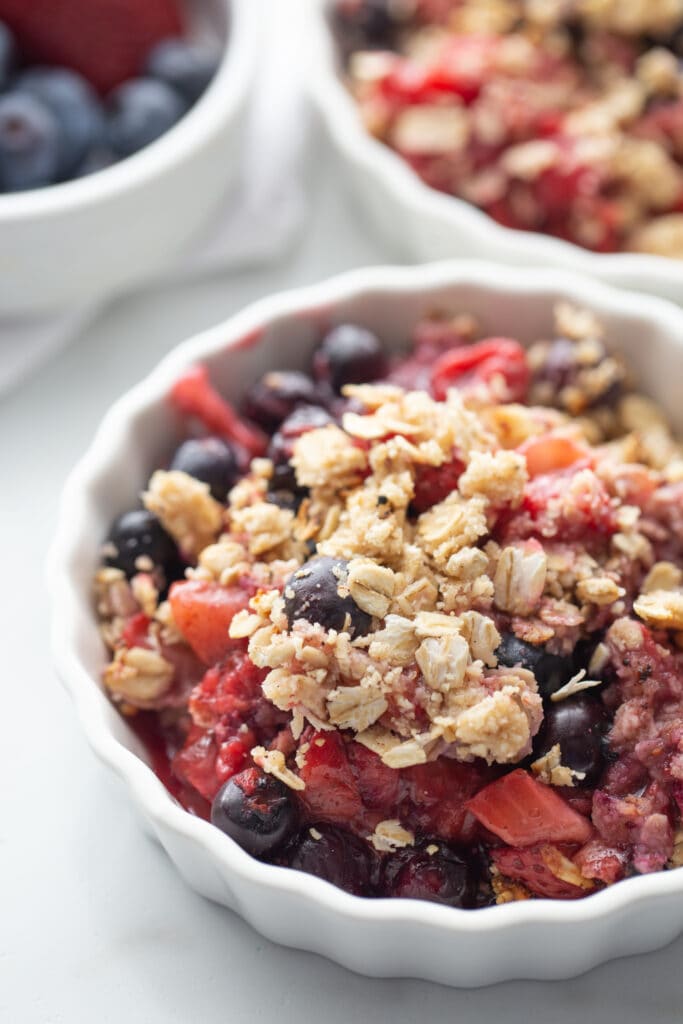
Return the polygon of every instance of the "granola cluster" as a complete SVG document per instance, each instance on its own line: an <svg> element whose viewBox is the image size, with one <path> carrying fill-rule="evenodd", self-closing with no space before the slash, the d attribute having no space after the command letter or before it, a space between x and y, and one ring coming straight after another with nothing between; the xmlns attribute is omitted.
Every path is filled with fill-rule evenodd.
<svg viewBox="0 0 683 1024"><path fill-rule="evenodd" d="M683 76L680 59L683 45L683 4L678 0L541 0L407 0L388 6L390 16L381 34L369 17L366 0L337 0L335 20L346 59L346 78L368 130L399 153L430 186L476 204L505 226L553 234L597 251L627 250L683 258L683 133Z"/></svg>

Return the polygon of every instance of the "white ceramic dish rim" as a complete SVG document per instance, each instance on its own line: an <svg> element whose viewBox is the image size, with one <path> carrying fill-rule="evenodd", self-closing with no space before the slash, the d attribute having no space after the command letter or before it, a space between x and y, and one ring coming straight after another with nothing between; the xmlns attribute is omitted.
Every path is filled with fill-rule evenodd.
<svg viewBox="0 0 683 1024"><path fill-rule="evenodd" d="M30 220L38 216L65 215L107 200L153 180L163 174L168 168L203 146L204 142L215 134L216 126L231 120L244 103L251 78L257 34L255 5L247 0L221 0L228 20L228 36L222 46L221 60L215 76L205 92L176 125L157 140L137 153L86 177L22 192L0 195L0 225Z"/></svg>
<svg viewBox="0 0 683 1024"><path fill-rule="evenodd" d="M373 177L378 179L400 205L429 220L465 229L470 239L476 239L477 256L519 263L519 256L530 264L559 266L615 283L657 292L656 282L666 282L669 297L676 288L683 293L683 261L657 256L632 253L595 253L553 236L503 227L474 205L456 197L446 195L426 185L399 155L369 134L364 127L353 99L340 79L333 37L325 15L331 0L314 0L307 9L305 22L309 35L306 51L309 56L307 91L323 117L327 131L342 153Z"/></svg>
<svg viewBox="0 0 683 1024"><path fill-rule="evenodd" d="M163 401L173 381L187 366L225 351L277 320L314 310L333 309L337 303L368 294L427 293L434 288L468 286L538 299L560 295L612 316L651 320L683 350L683 312L667 300L621 291L562 271L543 269L513 269L477 261L448 261L416 267L377 267L349 272L318 285L264 298L230 320L176 347L145 379L121 397L106 414L88 450L67 479L61 500L57 531L48 559L48 585L52 609L51 647L58 673L76 704L81 723L94 751L127 784L137 803L152 823L189 839L205 849L233 883L243 879L274 892L283 890L340 914L347 920L429 925L456 934L478 934L530 924L601 923L626 907L683 892L683 871L670 871L630 878L585 899L571 902L536 899L468 912L415 900L364 899L350 895L315 877L257 862L212 825L187 813L173 799L150 767L115 737L106 719L109 703L78 654L79 636L95 628L77 573L82 529L89 495L107 474L108 462L119 447L133 444L128 425L144 410Z"/></svg>

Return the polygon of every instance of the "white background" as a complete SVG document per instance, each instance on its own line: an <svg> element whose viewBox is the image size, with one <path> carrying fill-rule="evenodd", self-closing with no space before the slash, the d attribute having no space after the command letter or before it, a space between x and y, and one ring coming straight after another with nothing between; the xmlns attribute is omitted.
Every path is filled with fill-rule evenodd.
<svg viewBox="0 0 683 1024"><path fill-rule="evenodd" d="M0 405L0 564L2 571L0 606L0 955L0 1021L4 1024L189 1024L257 1024L452 1021L462 1024L527 1024L531 1019L548 1024L673 1024L681 1019L683 939L657 954L615 962L573 981L558 983L519 982L476 991L457 991L422 982L367 980L314 956L273 946L228 911L204 901L185 886L160 848L144 835L123 791L91 754L51 667L47 643L48 619L43 581L45 550L52 532L60 485L110 402L143 374L175 343L273 290L319 280L339 270L393 258L365 230L341 187L334 160L317 147L309 226L292 255L280 266L131 298L111 306L75 341Z"/></svg>

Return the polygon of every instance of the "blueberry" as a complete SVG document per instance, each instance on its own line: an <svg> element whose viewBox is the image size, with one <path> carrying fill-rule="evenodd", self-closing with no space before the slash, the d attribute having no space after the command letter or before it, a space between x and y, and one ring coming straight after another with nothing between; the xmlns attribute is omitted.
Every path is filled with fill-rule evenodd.
<svg viewBox="0 0 683 1024"><path fill-rule="evenodd" d="M402 6L407 10L410 5L392 0L337 0L331 15L332 27L340 47L345 56L358 49L392 49L396 44L401 23L407 21Z"/></svg>
<svg viewBox="0 0 683 1024"><path fill-rule="evenodd" d="M17 61L17 50L15 41L13 36L6 24L0 21L0 90L6 88Z"/></svg>
<svg viewBox="0 0 683 1024"><path fill-rule="evenodd" d="M163 570L168 580L175 569L178 559L177 548L172 538L168 535L155 515L143 508L126 512L116 519L111 528L105 548L105 564L122 570L129 579L145 565L145 561L150 561L154 568ZM142 558L143 562L139 565L137 560Z"/></svg>
<svg viewBox="0 0 683 1024"><path fill-rule="evenodd" d="M287 859L289 867L318 877L354 895L368 895L371 889L373 857L368 844L344 828L321 823L303 831L289 850Z"/></svg>
<svg viewBox="0 0 683 1024"><path fill-rule="evenodd" d="M324 401L311 378L305 374L297 371L271 371L262 376L248 391L244 403L244 411L247 416L266 430L271 433L301 405L316 406L323 405Z"/></svg>
<svg viewBox="0 0 683 1024"><path fill-rule="evenodd" d="M145 74L161 81L172 87L192 106L206 89L216 73L220 62L220 52L194 44L180 38L170 38L157 43L150 52L146 63Z"/></svg>
<svg viewBox="0 0 683 1024"><path fill-rule="evenodd" d="M541 695L546 698L568 682L576 672L574 656L560 656L548 653L543 647L533 645L521 640L514 635L508 633L503 635L501 643L496 652L499 665L509 667L521 667L527 669L533 673L537 681Z"/></svg>
<svg viewBox="0 0 683 1024"><path fill-rule="evenodd" d="M388 364L381 343L375 334L365 328L347 323L334 328L326 335L314 356L314 372L317 379L328 382L337 394L345 384L357 384L374 381L380 378L387 372Z"/></svg>
<svg viewBox="0 0 683 1024"><path fill-rule="evenodd" d="M308 489L298 485L294 468L290 462L293 454L295 441L306 432L324 427L334 422L329 413L321 407L305 405L298 408L285 419L271 439L267 454L273 465L273 474L269 483L269 492L281 495L278 500L268 498L278 504L283 504L283 507L297 507L308 493ZM289 500L284 496L290 494Z"/></svg>
<svg viewBox="0 0 683 1024"><path fill-rule="evenodd" d="M57 177L61 179L71 178L85 158L87 153L102 142L104 133L104 117L100 101L90 84L79 74L66 68L44 66L31 68L23 72L17 80L15 88L22 93L29 94L46 106L54 116L60 129Z"/></svg>
<svg viewBox="0 0 683 1024"><path fill-rule="evenodd" d="M324 556L309 560L287 580L284 589L284 609L290 627L299 619L318 624L327 630L341 631L347 629L356 637L364 635L370 630L371 616L361 609L349 595L342 597L337 589L346 583L348 561Z"/></svg>
<svg viewBox="0 0 683 1024"><path fill-rule="evenodd" d="M225 502L228 494L240 475L238 460L234 449L223 440L215 437L206 438L186 441L176 450L169 469L181 471L209 485L213 497L220 502Z"/></svg>
<svg viewBox="0 0 683 1024"><path fill-rule="evenodd" d="M586 775L583 779L575 779L575 786L593 786L598 782L604 766L603 740L608 724L607 712L599 700L592 696L578 695L549 705L546 709L543 724L534 744L534 757L544 756L557 743L560 747L562 765Z"/></svg>
<svg viewBox="0 0 683 1024"><path fill-rule="evenodd" d="M53 183L56 179L59 162L59 129L57 121L49 109L34 97L16 92L10 92L0 97L0 189L12 192L41 187Z"/></svg>
<svg viewBox="0 0 683 1024"><path fill-rule="evenodd" d="M479 871L472 860L453 848L437 840L398 851L388 856L383 864L382 877L382 893L388 897L420 899L462 908L471 906L475 898Z"/></svg>
<svg viewBox="0 0 683 1024"><path fill-rule="evenodd" d="M255 856L263 856L272 852L284 843L296 829L298 817L297 807L291 790L273 776L266 775L258 769L250 768L228 780L218 792L212 803L211 814L212 823L236 842L246 851Z"/></svg>
<svg viewBox="0 0 683 1024"><path fill-rule="evenodd" d="M137 78L124 83L111 93L108 127L108 140L112 149L121 156L128 156L147 146L164 134L183 116L186 106L179 94L164 82L149 78Z"/></svg>

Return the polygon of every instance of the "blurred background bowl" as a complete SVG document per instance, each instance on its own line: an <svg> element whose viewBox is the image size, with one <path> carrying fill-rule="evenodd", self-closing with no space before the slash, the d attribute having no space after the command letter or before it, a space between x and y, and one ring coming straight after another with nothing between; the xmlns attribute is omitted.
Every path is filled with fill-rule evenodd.
<svg viewBox="0 0 683 1024"><path fill-rule="evenodd" d="M223 57L216 75L204 94L178 123L150 146L108 168L79 179L26 192L0 195L0 316L38 314L101 301L132 285L139 286L165 270L202 230L237 182L247 109L248 91L255 70L258 38L257 12L253 0L187 0L185 7L191 36L220 42Z"/></svg>

